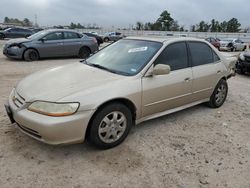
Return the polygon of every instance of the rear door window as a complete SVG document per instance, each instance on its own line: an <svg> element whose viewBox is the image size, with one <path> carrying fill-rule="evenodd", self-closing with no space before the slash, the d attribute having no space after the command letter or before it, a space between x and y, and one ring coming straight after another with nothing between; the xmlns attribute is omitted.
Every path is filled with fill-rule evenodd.
<svg viewBox="0 0 250 188"><path fill-rule="evenodd" d="M64 39L79 39L80 38L78 34L73 32L64 32Z"/></svg>
<svg viewBox="0 0 250 188"><path fill-rule="evenodd" d="M165 64L170 66L171 70L172 71L173 71L186 68L189 67L188 64L188 59L186 43L184 42L179 42L177 43L171 44L165 48L161 54L158 57L155 62L155 65L160 64Z"/></svg>
<svg viewBox="0 0 250 188"><path fill-rule="evenodd" d="M62 40L63 39L63 35L62 32L53 32L55 33L51 33L47 35L42 39L46 40Z"/></svg>
<svg viewBox="0 0 250 188"><path fill-rule="evenodd" d="M214 55L212 50L206 43L198 42L188 42L190 51L190 53L192 61L192 66L198 66L208 64L215 62L214 59Z"/></svg>

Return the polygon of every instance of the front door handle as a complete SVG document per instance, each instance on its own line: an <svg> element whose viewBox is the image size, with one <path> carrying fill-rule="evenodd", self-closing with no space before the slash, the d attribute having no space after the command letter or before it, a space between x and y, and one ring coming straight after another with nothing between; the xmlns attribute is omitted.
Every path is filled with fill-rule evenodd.
<svg viewBox="0 0 250 188"><path fill-rule="evenodd" d="M191 81L191 78L185 78L185 80L183 81L187 82Z"/></svg>
<svg viewBox="0 0 250 188"><path fill-rule="evenodd" d="M218 73L216 74L221 74L223 72L220 70L216 72Z"/></svg>

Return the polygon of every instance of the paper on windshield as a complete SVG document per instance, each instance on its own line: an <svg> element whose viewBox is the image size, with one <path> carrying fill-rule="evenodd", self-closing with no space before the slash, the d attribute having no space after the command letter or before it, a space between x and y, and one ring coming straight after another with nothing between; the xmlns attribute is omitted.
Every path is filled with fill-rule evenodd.
<svg viewBox="0 0 250 188"><path fill-rule="evenodd" d="M147 51L148 47L141 47L137 48L134 48L129 50L128 53L133 53L140 52Z"/></svg>

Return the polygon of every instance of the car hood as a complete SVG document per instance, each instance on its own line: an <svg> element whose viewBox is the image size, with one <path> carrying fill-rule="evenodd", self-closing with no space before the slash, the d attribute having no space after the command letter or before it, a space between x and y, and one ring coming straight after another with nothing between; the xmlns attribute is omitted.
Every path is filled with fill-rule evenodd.
<svg viewBox="0 0 250 188"><path fill-rule="evenodd" d="M14 44L19 44L27 42L30 42L32 40L25 38L19 38L15 39L11 39L6 42L7 45Z"/></svg>
<svg viewBox="0 0 250 188"><path fill-rule="evenodd" d="M81 91L88 90L95 87L99 87L114 81L124 78L124 76L119 75L115 74L96 68L80 63L73 63L73 64L61 66L37 72L27 77L20 81L16 88L17 93L24 98L26 102L31 102L37 100L50 101L55 102L59 100Z"/></svg>

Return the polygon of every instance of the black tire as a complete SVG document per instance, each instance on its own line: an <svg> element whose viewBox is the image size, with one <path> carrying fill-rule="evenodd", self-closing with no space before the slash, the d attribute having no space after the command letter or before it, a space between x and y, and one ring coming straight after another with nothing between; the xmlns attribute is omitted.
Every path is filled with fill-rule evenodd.
<svg viewBox="0 0 250 188"><path fill-rule="evenodd" d="M25 61L35 61L39 59L39 55L37 51L33 49L27 49L24 53L23 57Z"/></svg>
<svg viewBox="0 0 250 188"><path fill-rule="evenodd" d="M104 38L104 42L109 42L109 38L105 37L107 38Z"/></svg>
<svg viewBox="0 0 250 188"><path fill-rule="evenodd" d="M1 33L0 34L0 40L3 40L5 37L5 35Z"/></svg>
<svg viewBox="0 0 250 188"><path fill-rule="evenodd" d="M88 137L91 143L98 148L103 149L107 149L112 148L118 145L124 141L127 136L128 135L133 123L132 116L132 114L128 107L120 103L112 103L106 106L105 106L99 110L98 111L93 118L89 126L89 133ZM123 116L124 121L121 123L118 122L121 121L121 120ZM117 113L117 115L115 119L113 113ZM106 134L105 132L101 132L101 129L106 130ZM108 119L109 123L105 123ZM115 131L117 136L115 136L114 137ZM118 129L119 126L119 131Z"/></svg>
<svg viewBox="0 0 250 188"><path fill-rule="evenodd" d="M79 58L85 59L89 57L91 53L91 50L87 47L82 47L79 51L79 56L78 54Z"/></svg>
<svg viewBox="0 0 250 188"><path fill-rule="evenodd" d="M233 46L231 49L231 52L235 52L236 50L235 46L234 48Z"/></svg>
<svg viewBox="0 0 250 188"><path fill-rule="evenodd" d="M245 51L247 47L245 46L243 49L243 51Z"/></svg>
<svg viewBox="0 0 250 188"><path fill-rule="evenodd" d="M215 88L212 95L211 95L209 103L208 101L208 106L212 108L217 108L221 107L224 103L227 97L228 91L228 86L226 80L222 79L221 79Z"/></svg>

